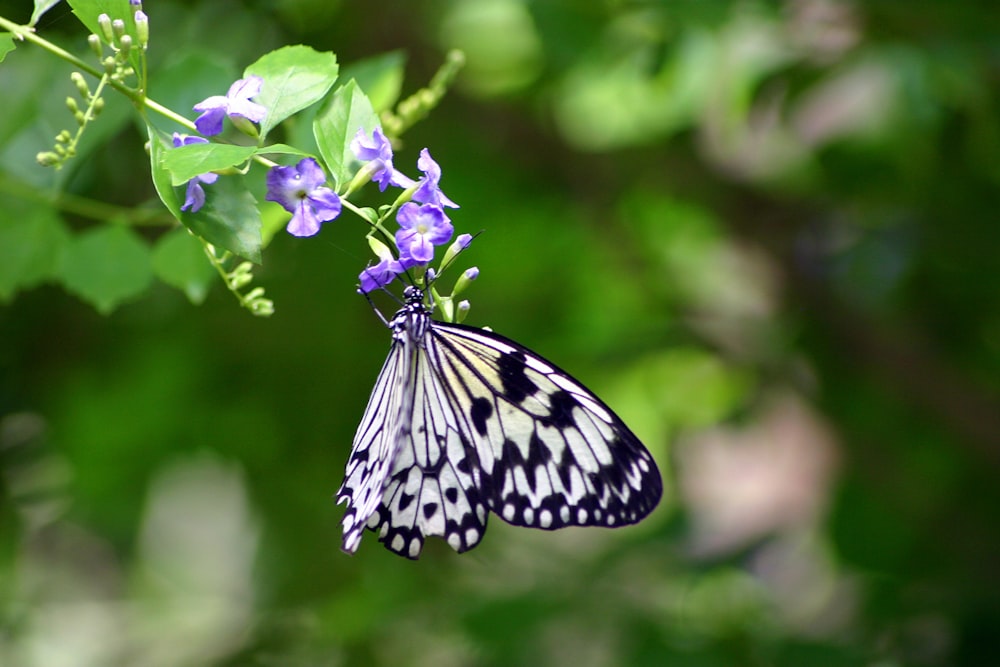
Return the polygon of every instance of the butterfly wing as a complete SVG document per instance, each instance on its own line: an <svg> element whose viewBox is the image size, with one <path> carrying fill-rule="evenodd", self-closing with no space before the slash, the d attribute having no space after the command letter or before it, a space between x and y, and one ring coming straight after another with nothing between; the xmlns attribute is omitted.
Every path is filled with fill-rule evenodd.
<svg viewBox="0 0 1000 667"><path fill-rule="evenodd" d="M337 503L348 503L343 520L343 535L342 550L352 554L358 547L365 525L382 503L383 492L392 462L400 446L398 433L408 418L406 411L412 407L412 399L407 400L406 386L411 384L411 372L402 342L395 340L378 377L361 422L356 432L351 454L346 467L345 478L337 494Z"/></svg>
<svg viewBox="0 0 1000 667"><path fill-rule="evenodd" d="M430 340L413 341L404 336L396 341L379 377L358 431L337 502L349 502L344 519L343 549L351 554L356 550L364 526L375 531L388 549L409 558L418 558L426 536L440 536L460 554L478 544L485 532L488 512L475 484L471 468L477 460L448 392L440 383L440 375L432 371L424 345Z"/></svg>
<svg viewBox="0 0 1000 667"><path fill-rule="evenodd" d="M435 344L428 347L432 368L440 375L439 385L446 390L461 431L473 443L479 462L473 469L478 492L490 509L511 524L547 529L590 525L613 526L636 523L654 509L662 494L662 480L651 455L617 415L590 391L555 365L513 341L482 329L435 322L429 333Z"/></svg>

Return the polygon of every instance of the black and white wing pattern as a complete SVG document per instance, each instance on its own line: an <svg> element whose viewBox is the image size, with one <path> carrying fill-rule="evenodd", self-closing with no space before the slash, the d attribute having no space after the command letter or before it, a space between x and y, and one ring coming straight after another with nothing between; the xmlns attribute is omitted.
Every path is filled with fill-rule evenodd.
<svg viewBox="0 0 1000 667"><path fill-rule="evenodd" d="M559 368L515 342L486 330L432 321L419 288L408 287L405 306L390 321L394 340L357 432L337 501L348 505L343 521L343 550L351 554L358 548L364 527L374 531L389 550L416 560L427 536L443 537L458 553L473 548L484 537L489 511L511 524L551 530L568 526L618 526L636 523L650 513L662 495L662 479L650 454L623 422L600 399Z"/></svg>

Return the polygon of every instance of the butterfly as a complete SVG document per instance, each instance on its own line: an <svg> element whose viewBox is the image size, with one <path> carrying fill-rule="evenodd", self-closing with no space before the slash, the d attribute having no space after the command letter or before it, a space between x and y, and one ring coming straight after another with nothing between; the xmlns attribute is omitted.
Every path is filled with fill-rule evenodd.
<svg viewBox="0 0 1000 667"><path fill-rule="evenodd" d="M367 527L390 551L417 560L428 536L441 537L460 554L476 546L484 536L490 511L510 524L550 530L570 526L618 526L637 523L653 510L662 495L662 480L652 456L617 415L592 393L564 371L518 343L487 330L433 320L421 289L409 285L404 292L404 304L387 323L392 332L392 345L356 433L337 503L345 503L342 550L354 554Z"/></svg>

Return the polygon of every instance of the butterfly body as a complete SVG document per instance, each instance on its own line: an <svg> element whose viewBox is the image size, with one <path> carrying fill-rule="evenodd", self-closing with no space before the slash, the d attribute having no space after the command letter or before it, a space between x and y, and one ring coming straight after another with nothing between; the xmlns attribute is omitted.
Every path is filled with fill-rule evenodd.
<svg viewBox="0 0 1000 667"><path fill-rule="evenodd" d="M405 305L389 320L393 341L356 435L337 503L345 502L343 550L354 553L366 527L376 532L387 548L409 558L418 558L426 536L441 536L459 553L475 547L484 536L490 511L512 524L552 530L567 526L616 526L637 523L658 504L663 486L653 458L629 429L601 400L562 370L517 343L489 331L432 320L420 289L407 287Z"/></svg>

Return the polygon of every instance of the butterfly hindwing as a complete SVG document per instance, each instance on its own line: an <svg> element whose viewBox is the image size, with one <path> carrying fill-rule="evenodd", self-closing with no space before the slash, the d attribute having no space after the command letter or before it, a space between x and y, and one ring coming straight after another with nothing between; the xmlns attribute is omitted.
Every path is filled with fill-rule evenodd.
<svg viewBox="0 0 1000 667"><path fill-rule="evenodd" d="M384 490L381 508L369 524L390 550L411 558L418 557L426 536L442 536L457 552L463 552L478 544L486 530L487 509L473 480L474 454L457 421L457 415L437 377L430 369L428 356L419 349L413 359L416 384L413 396L412 422L408 433L404 428L399 434L400 445Z"/></svg>

